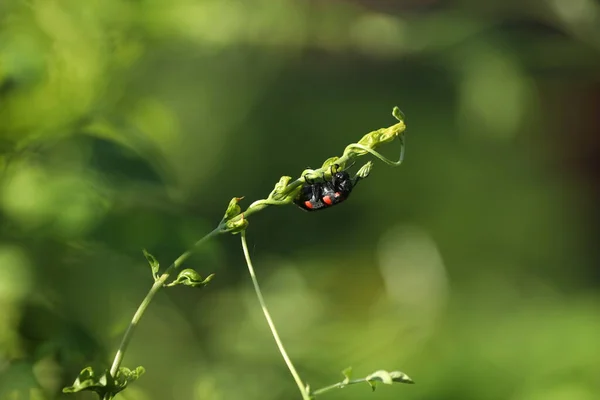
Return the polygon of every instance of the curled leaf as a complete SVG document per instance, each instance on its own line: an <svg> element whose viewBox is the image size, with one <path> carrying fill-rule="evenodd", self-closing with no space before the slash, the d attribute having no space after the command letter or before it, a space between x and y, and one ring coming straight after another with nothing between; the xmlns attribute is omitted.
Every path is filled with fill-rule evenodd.
<svg viewBox="0 0 600 400"><path fill-rule="evenodd" d="M404 121L404 116L399 109L395 107L392 114L397 118L399 122L389 127L376 130L364 135L358 142L358 146L355 144L351 144L347 146L344 152L344 156L364 155L370 152L360 148L362 146L372 150L378 146L392 141L401 135L402 135L406 128Z"/></svg>
<svg viewBox="0 0 600 400"><path fill-rule="evenodd" d="M215 274L211 274L203 279L199 273L192 269L184 269L178 274L177 278L166 286L183 285L193 287L202 287L207 285L211 281Z"/></svg>
<svg viewBox="0 0 600 400"><path fill-rule="evenodd" d="M115 384L122 390L129 384L140 378L145 372L145 368L141 366L137 366L133 371L128 368L124 367L120 367L116 375L115 380Z"/></svg>
<svg viewBox="0 0 600 400"><path fill-rule="evenodd" d="M108 383L107 370L102 374L98 375L94 372L92 367L85 367L79 374L72 386L69 386L62 389L63 393L73 393L85 390L90 390L95 392L100 393L106 388Z"/></svg>
<svg viewBox="0 0 600 400"><path fill-rule="evenodd" d="M326 169L333 165L337 164L336 163L339 159L339 157L335 156L337 157L332 157L326 160L325 161L322 166L323 169ZM343 170L344 165L340 165L340 169L341 167Z"/></svg>
<svg viewBox="0 0 600 400"><path fill-rule="evenodd" d="M310 181L321 178L322 177L322 173L317 170L309 169L305 169L301 174L301 178L303 178L305 182Z"/></svg>
<svg viewBox="0 0 600 400"><path fill-rule="evenodd" d="M392 141L397 137L405 130L405 126L403 122L400 122L388 128L382 128L378 130L371 132L367 134L361 138L358 143L366 147L373 149L378 146L382 144L388 143ZM364 149L362 154L365 154Z"/></svg>
<svg viewBox="0 0 600 400"><path fill-rule="evenodd" d="M403 122L404 122L405 118L405 116L403 112L396 106L393 109L392 114L398 121Z"/></svg>
<svg viewBox="0 0 600 400"><path fill-rule="evenodd" d="M279 200L283 200L286 196L285 190L292 179L290 176L282 176L278 182L276 183L274 188L272 191L269 196L270 199Z"/></svg>
<svg viewBox="0 0 600 400"><path fill-rule="evenodd" d="M240 215L231 219L226 221L224 225L223 232L229 232L233 234L237 234L246 229L249 224L249 220L245 219L243 214Z"/></svg>
<svg viewBox="0 0 600 400"><path fill-rule="evenodd" d="M381 382L387 384L391 384L395 382L402 383L414 383L407 375L399 371L393 371L389 372L384 370L380 370L373 373L364 378L352 379L352 368L348 366L342 373L345 378L341 381L325 387L309 392L312 399L313 398L318 397L323 394L336 389L342 389L350 385L359 384L365 382L369 384L373 391L376 389L376 383Z"/></svg>
<svg viewBox="0 0 600 400"><path fill-rule="evenodd" d="M400 371L392 371L391 370L390 375L392 377L392 381L396 383L401 383L414 384L414 381L406 374Z"/></svg>
<svg viewBox="0 0 600 400"><path fill-rule="evenodd" d="M343 374L345 378L342 382L345 385L347 385L350 381L352 378L352 367L348 367L342 371L342 375Z"/></svg>
<svg viewBox="0 0 600 400"><path fill-rule="evenodd" d="M112 397L127 387L132 382L138 379L145 373L145 369L139 366L133 370L124 367L120 367L115 377L110 376L109 370L105 370L101 373L95 373L92 367L87 367L82 370L74 382L72 386L63 388L63 393L73 393L83 391L92 391L98 393L103 399L108 393Z"/></svg>
<svg viewBox="0 0 600 400"><path fill-rule="evenodd" d="M410 377L402 372L396 371L389 372L385 370L379 370L367 376L365 379L372 389L374 391L376 387L376 383L380 382L391 385L395 382L400 383L406 383L410 384L414 383Z"/></svg>
<svg viewBox="0 0 600 400"><path fill-rule="evenodd" d="M237 204L245 197L234 197L230 201L223 218L224 222L225 221L229 220L235 217L241 213L241 207Z"/></svg>
<svg viewBox="0 0 600 400"><path fill-rule="evenodd" d="M369 161L361 167L358 171L355 176L357 178L363 179L367 177L370 173L373 166L373 162Z"/></svg>
<svg viewBox="0 0 600 400"><path fill-rule="evenodd" d="M143 253L148 262L151 267L152 274L155 280L155 281L159 278L158 274L160 265L156 258L145 249L143 249Z"/></svg>

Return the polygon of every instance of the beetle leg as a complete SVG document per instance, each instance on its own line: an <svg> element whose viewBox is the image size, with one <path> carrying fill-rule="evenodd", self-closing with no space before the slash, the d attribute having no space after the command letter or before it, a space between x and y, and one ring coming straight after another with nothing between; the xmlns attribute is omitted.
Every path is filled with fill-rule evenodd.
<svg viewBox="0 0 600 400"><path fill-rule="evenodd" d="M312 200L314 200L315 201L320 199L320 191L321 193L320 186L318 185L311 185L312 195Z"/></svg>

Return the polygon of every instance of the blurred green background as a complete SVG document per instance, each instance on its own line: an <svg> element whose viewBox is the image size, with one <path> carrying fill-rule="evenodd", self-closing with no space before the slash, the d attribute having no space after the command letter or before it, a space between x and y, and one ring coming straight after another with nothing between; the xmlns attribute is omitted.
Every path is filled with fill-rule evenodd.
<svg viewBox="0 0 600 400"><path fill-rule="evenodd" d="M255 266L281 335L304 380L315 389L340 380L342 368L352 365L358 378L378 369L403 370L418 383L412 386L382 387L372 395L367 385L348 388L323 397L333 399L480 400L591 400L600 398L599 154L600 150L600 5L594 0L501 1L451 0L2 0L0 12L0 399L94 399L93 394L61 395L83 366L108 367L128 322L153 281L140 249L148 248L165 266L218 223L230 198L245 195L244 205L267 195L282 174L296 176L307 166L316 167L370 130L392 125L391 108L397 104L407 116L407 157L400 169L377 162L369 179L361 182L347 203L322 213L305 213L292 206L271 208L251 217L248 235ZM238 237L221 235L184 264L216 277L206 289L177 288L161 291L144 316L122 365L145 365L147 373L118 397L125 399L299 399L299 393L272 341L250 284ZM382 149L395 158L397 146Z"/></svg>

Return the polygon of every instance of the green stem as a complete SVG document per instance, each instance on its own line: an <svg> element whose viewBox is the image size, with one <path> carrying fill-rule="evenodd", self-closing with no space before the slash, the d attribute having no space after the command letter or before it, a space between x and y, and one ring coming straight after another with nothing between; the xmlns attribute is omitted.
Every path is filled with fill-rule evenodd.
<svg viewBox="0 0 600 400"><path fill-rule="evenodd" d="M281 354L293 377L302 395L303 400L311 400L310 396L299 375L296 370L285 349L276 329L265 302L254 271L250 257L245 235L245 231L241 231L241 239L243 250L255 291L260 304L272 334Z"/></svg>
<svg viewBox="0 0 600 400"><path fill-rule="evenodd" d="M401 165L404 159L405 151L405 145L403 137L399 137L401 144L401 151L400 156L398 161L393 161L382 155L378 152L368 147L358 143L351 144L346 148L356 148L367 152L371 154L380 160L387 164L391 166L397 166Z"/></svg>
<svg viewBox="0 0 600 400"><path fill-rule="evenodd" d="M312 394L313 398L332 390L336 389L340 389L345 387L349 385L361 383L366 382L366 379L362 378L360 379L350 380L346 382L340 382L312 391L311 396Z"/></svg>
<svg viewBox="0 0 600 400"><path fill-rule="evenodd" d="M175 260L155 282L139 306L132 319L123 337L110 369L110 375L115 378L124 356L131 339L134 331L145 311L155 295L163 286L171 274L187 259L192 255L193 251L202 245L207 241L221 232L221 225L196 242L193 247L182 254Z"/></svg>
<svg viewBox="0 0 600 400"><path fill-rule="evenodd" d="M334 389L342 388L346 385L343 384L343 382L339 382L332 385L316 390L311 393L313 397L315 397Z"/></svg>

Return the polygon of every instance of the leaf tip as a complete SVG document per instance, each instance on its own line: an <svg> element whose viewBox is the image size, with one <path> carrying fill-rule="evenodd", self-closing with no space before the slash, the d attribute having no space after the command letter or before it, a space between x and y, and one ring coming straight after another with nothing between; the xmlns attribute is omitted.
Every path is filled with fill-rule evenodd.
<svg viewBox="0 0 600 400"><path fill-rule="evenodd" d="M396 106L394 106L392 113L393 116L400 122L404 122L405 118L405 114Z"/></svg>

